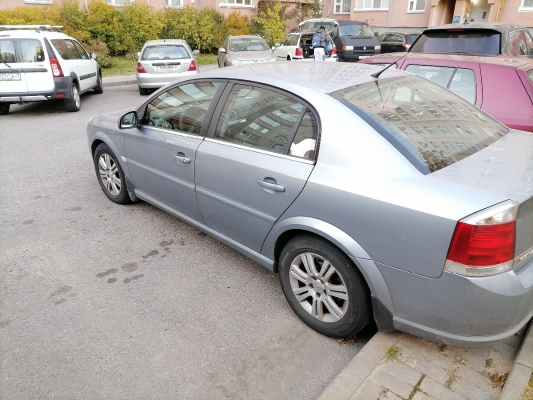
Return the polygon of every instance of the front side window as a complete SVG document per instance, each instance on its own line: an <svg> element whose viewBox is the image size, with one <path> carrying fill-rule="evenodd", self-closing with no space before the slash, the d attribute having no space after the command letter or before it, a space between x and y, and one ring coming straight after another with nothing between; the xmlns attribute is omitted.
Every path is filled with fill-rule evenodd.
<svg viewBox="0 0 533 400"><path fill-rule="evenodd" d="M163 93L149 103L146 109L143 121L145 125L153 126L159 128L194 135L199 135L204 119L212 100L215 95L220 83L216 82L199 82L182 85L171 89Z"/></svg>
<svg viewBox="0 0 533 400"><path fill-rule="evenodd" d="M253 6L252 1L253 0L219 0L219 4L221 5L230 6Z"/></svg>
<svg viewBox="0 0 533 400"><path fill-rule="evenodd" d="M356 10L367 10L378 9L376 10L383 9L389 9L389 0L356 0Z"/></svg>
<svg viewBox="0 0 533 400"><path fill-rule="evenodd" d="M79 54L82 59L88 59L90 58L88 54L84 48L78 42L74 40L72 40L72 42L77 50Z"/></svg>
<svg viewBox="0 0 533 400"><path fill-rule="evenodd" d="M351 0L335 0L335 14L343 14L350 13L351 4Z"/></svg>
<svg viewBox="0 0 533 400"><path fill-rule="evenodd" d="M223 109L217 124L214 137L218 139L243 146L255 148L279 154L285 154L308 159L313 159L316 145L317 129L316 121L312 113L301 103L295 99L288 96L265 88L248 85L236 84L232 89Z"/></svg>
<svg viewBox="0 0 533 400"><path fill-rule="evenodd" d="M476 98L476 87L475 74L473 70L464 68L447 67L441 66L431 66L410 64L405 69L405 70L430 80L448 89L473 104L475 104Z"/></svg>
<svg viewBox="0 0 533 400"><path fill-rule="evenodd" d="M425 8L426 1L424 0L409 0L408 7L408 12L424 12Z"/></svg>
<svg viewBox="0 0 533 400"><path fill-rule="evenodd" d="M452 95L444 88L418 76L406 76L408 77L381 78L377 81L354 86L334 92L330 94L362 118L390 143L421 172L425 174L441 169L478 151L492 144L508 132L508 128L485 114L471 104ZM405 132L411 131L417 132L416 136Z"/></svg>

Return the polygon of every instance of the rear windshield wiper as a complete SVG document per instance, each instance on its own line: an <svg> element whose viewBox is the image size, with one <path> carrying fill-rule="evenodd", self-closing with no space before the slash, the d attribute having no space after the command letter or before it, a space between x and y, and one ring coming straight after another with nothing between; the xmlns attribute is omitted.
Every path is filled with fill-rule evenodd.
<svg viewBox="0 0 533 400"><path fill-rule="evenodd" d="M12 67L8 64L7 63L6 61L0 59L0 62L4 63L7 67L11 68Z"/></svg>

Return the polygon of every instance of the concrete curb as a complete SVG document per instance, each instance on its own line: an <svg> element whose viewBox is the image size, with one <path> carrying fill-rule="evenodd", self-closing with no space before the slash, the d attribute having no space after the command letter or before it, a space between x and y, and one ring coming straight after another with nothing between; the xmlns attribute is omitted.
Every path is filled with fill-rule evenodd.
<svg viewBox="0 0 533 400"><path fill-rule="evenodd" d="M107 82L105 82L105 78L104 77L103 83L103 87L110 87L126 85L130 85L137 84L137 80L136 79L130 80L132 79L127 79L119 81Z"/></svg>
<svg viewBox="0 0 533 400"><path fill-rule="evenodd" d="M521 398L528 383L533 373L533 321L531 319L528 330L522 342L521 347L517 355L512 369L506 381L500 397L501 400L516 400Z"/></svg>
<svg viewBox="0 0 533 400"><path fill-rule="evenodd" d="M394 345L402 337L402 332L396 331L391 332L377 332L357 354L354 358L339 374L335 379L322 393L317 400L346 400L350 399L381 362L385 356L385 350L388 345Z"/></svg>

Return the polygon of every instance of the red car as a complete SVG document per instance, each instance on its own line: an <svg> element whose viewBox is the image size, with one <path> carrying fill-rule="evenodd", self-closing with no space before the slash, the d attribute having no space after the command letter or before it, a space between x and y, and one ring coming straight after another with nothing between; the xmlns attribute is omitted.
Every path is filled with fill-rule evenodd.
<svg viewBox="0 0 533 400"><path fill-rule="evenodd" d="M443 54L403 53L390 53L383 55L378 55L359 61L360 63L375 64L385 66L394 63L397 68L411 72L436 82L472 103L511 128L533 132L533 58L495 57Z"/></svg>

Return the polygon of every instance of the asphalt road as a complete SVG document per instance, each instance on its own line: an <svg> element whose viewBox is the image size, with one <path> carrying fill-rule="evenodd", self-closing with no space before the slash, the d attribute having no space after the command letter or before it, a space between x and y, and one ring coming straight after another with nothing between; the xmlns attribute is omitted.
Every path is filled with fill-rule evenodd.
<svg viewBox="0 0 533 400"><path fill-rule="evenodd" d="M82 110L77 113L65 112L61 103L12 105L10 115L0 116L1 242L0 332L2 361L0 398L9 399L96 399L230 398L315 399L370 338L372 332L361 335L355 344L342 343L315 333L300 321L286 303L276 275L187 224L146 203L120 206L109 201L99 187L87 145L85 127L90 116L140 104L142 100L135 85L107 88L102 95L82 95Z"/></svg>

